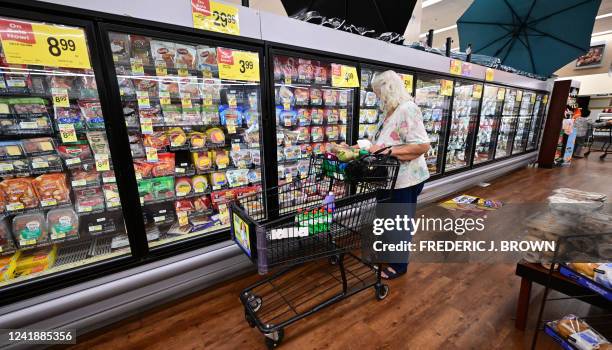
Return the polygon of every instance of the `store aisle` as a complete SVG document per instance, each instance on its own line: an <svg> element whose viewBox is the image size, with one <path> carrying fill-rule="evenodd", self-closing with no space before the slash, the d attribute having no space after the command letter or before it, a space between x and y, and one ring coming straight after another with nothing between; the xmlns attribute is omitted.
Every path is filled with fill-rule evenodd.
<svg viewBox="0 0 612 350"><path fill-rule="evenodd" d="M391 283L391 295L382 302L375 302L373 291L366 291L316 315L287 328L283 349L458 349L475 348L524 349L530 340L531 334L515 331L513 319L520 281L514 274L515 264L415 264L411 265L408 276ZM265 349L261 333L248 327L238 296L241 290L260 277L253 275L234 280L221 286L151 311L79 339L79 344L70 349L102 349ZM571 168L545 169L523 169L493 181L492 186L461 191L470 194L515 203L544 201L553 188L568 187L589 191L603 192L612 197L612 187L608 184L612 170L612 161L602 162L594 156L572 162ZM539 349L556 349L555 345L543 335ZM566 303L561 310L551 310L562 313L585 307ZM539 288L534 288L534 297L537 298Z"/></svg>

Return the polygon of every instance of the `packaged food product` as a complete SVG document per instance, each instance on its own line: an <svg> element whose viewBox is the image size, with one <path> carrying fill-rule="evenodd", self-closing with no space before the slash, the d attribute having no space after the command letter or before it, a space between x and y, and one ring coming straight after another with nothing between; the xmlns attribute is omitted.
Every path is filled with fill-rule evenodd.
<svg viewBox="0 0 612 350"><path fill-rule="evenodd" d="M208 180L206 176L201 175L197 175L192 178L192 186L195 193L201 193L205 192L208 188Z"/></svg>
<svg viewBox="0 0 612 350"><path fill-rule="evenodd" d="M250 170L249 170L247 175L248 181L251 184L259 183L261 180L261 171L258 169L252 169Z"/></svg>
<svg viewBox="0 0 612 350"><path fill-rule="evenodd" d="M245 130L243 134L243 138L246 143L251 146L256 147L259 145L260 141L260 136L259 129L257 128L253 129L249 128L249 129Z"/></svg>
<svg viewBox="0 0 612 350"><path fill-rule="evenodd" d="M219 108L220 123L225 126L232 125L236 127L240 127L243 123L242 118L243 120L242 111L238 108L232 108L224 105Z"/></svg>
<svg viewBox="0 0 612 350"><path fill-rule="evenodd" d="M218 169L224 169L228 167L230 163L229 153L227 150L223 149L217 149L213 151L213 153L215 164Z"/></svg>
<svg viewBox="0 0 612 350"><path fill-rule="evenodd" d="M164 105L161 107L163 118L160 119L158 114L151 114L145 116L152 118L153 125L173 125L178 124L182 117L182 107L177 104L170 104L168 105Z"/></svg>
<svg viewBox="0 0 612 350"><path fill-rule="evenodd" d="M211 199L207 196L200 196L202 197L197 197L193 199L193 203L195 211L198 212L203 212L208 211L212 209L212 203Z"/></svg>
<svg viewBox="0 0 612 350"><path fill-rule="evenodd" d="M188 135L191 147L193 149L203 148L205 146L206 142L206 136L203 132L193 131L188 134Z"/></svg>
<svg viewBox="0 0 612 350"><path fill-rule="evenodd" d="M88 143L85 141L80 141L73 144L65 145L67 144L62 144L57 147L58 153L65 162L68 167L81 164L92 160L93 156L89 147Z"/></svg>
<svg viewBox="0 0 612 350"><path fill-rule="evenodd" d="M0 98L0 115L7 116L7 117L10 116L11 113L8 101L8 99L2 98Z"/></svg>
<svg viewBox="0 0 612 350"><path fill-rule="evenodd" d="M39 203L36 193L32 184L32 178L15 178L13 179L5 179L0 183L0 187L5 195L6 197L6 210L10 212L11 211L38 207Z"/></svg>
<svg viewBox="0 0 612 350"><path fill-rule="evenodd" d="M33 271L42 271L53 266L57 256L57 245L51 245L53 246L30 250L22 251L16 260L16 268L15 275L21 275L28 274ZM29 270L31 272L25 272Z"/></svg>
<svg viewBox="0 0 612 350"><path fill-rule="evenodd" d="M27 73L29 68L25 65L19 65L9 64L8 67L13 68L18 68L19 70L13 74L11 70L3 74L4 76L6 87L6 91L10 93L26 94L30 93L31 83L31 76Z"/></svg>
<svg viewBox="0 0 612 350"><path fill-rule="evenodd" d="M44 99L36 97L27 97L23 98L9 98L8 102L11 107L16 114L23 114L27 115L36 114L48 114L46 102Z"/></svg>
<svg viewBox="0 0 612 350"><path fill-rule="evenodd" d="M191 193L193 188L191 178L187 177L181 177L176 179L175 186L175 192L177 197L183 197Z"/></svg>
<svg viewBox="0 0 612 350"><path fill-rule="evenodd" d="M331 126L326 126L325 129L325 134L328 141L334 141L338 140L339 136L339 131L338 126L333 125Z"/></svg>
<svg viewBox="0 0 612 350"><path fill-rule="evenodd" d="M228 170L226 173L227 180L229 185L229 187L235 187L247 185L249 183L248 174L249 170L247 169L239 169L235 170Z"/></svg>
<svg viewBox="0 0 612 350"><path fill-rule="evenodd" d="M100 187L94 187L92 188L80 189L74 190L75 195L76 207L76 211L79 213L91 212L104 210L105 206L105 201L103 192Z"/></svg>
<svg viewBox="0 0 612 350"><path fill-rule="evenodd" d="M310 112L311 118L311 124L314 125L322 125L323 123L324 117L324 113L323 109L319 108L312 108Z"/></svg>
<svg viewBox="0 0 612 350"><path fill-rule="evenodd" d="M116 208L121 206L121 203L117 184L113 183L108 183L110 184L104 184L102 188L103 188L104 197L105 199L106 207L110 209L112 208Z"/></svg>
<svg viewBox="0 0 612 350"><path fill-rule="evenodd" d="M295 144L298 140L299 136L299 133L296 131L286 130L283 132L284 140L284 144L287 146Z"/></svg>
<svg viewBox="0 0 612 350"><path fill-rule="evenodd" d="M214 127L207 130L206 129L206 134L207 140L211 142L213 144L218 145L225 144L225 136L224 132L220 128Z"/></svg>
<svg viewBox="0 0 612 350"><path fill-rule="evenodd" d="M296 88L294 91L295 101L296 105L308 105L309 101L309 90L306 88Z"/></svg>
<svg viewBox="0 0 612 350"><path fill-rule="evenodd" d="M348 111L345 109L340 109L339 112L339 123L343 124L347 124L348 115Z"/></svg>
<svg viewBox="0 0 612 350"><path fill-rule="evenodd" d="M62 173L52 173L50 174L44 174L37 177L32 181L36 194L40 202L42 207L53 206L60 204L65 204L70 203L70 195L67 183L66 174Z"/></svg>
<svg viewBox="0 0 612 350"><path fill-rule="evenodd" d="M167 176L169 177L161 177L150 179L151 185L151 192L155 200L165 199L169 199L174 197L174 177Z"/></svg>
<svg viewBox="0 0 612 350"><path fill-rule="evenodd" d="M230 153L231 160L235 167L242 168L248 168L252 164L251 155L251 151L248 149L241 149L239 150L232 150Z"/></svg>
<svg viewBox="0 0 612 350"><path fill-rule="evenodd" d="M129 132L128 135L130 147L130 152L131 150L132 157L136 158L141 157L145 157L146 153L142 142L141 135L140 133L136 132Z"/></svg>
<svg viewBox="0 0 612 350"><path fill-rule="evenodd" d="M200 152L193 152L192 155L193 163L197 171L206 171L212 169L212 162L211 157L208 151L204 151Z"/></svg>
<svg viewBox="0 0 612 350"><path fill-rule="evenodd" d="M182 67L192 69L196 69L196 61L197 55L195 46L180 44L176 43L176 54L175 63L177 67Z"/></svg>
<svg viewBox="0 0 612 350"><path fill-rule="evenodd" d="M182 199L175 201L175 210L177 214L182 213L189 215L195 211L195 207L192 200L188 199Z"/></svg>
<svg viewBox="0 0 612 350"><path fill-rule="evenodd" d="M312 152L312 146L309 144L301 144L300 147L300 157L303 158L309 158Z"/></svg>
<svg viewBox="0 0 612 350"><path fill-rule="evenodd" d="M258 149L250 149L251 155L251 159L254 166L261 166L261 159L260 150Z"/></svg>
<svg viewBox="0 0 612 350"><path fill-rule="evenodd" d="M278 162L281 162L285 160L285 156L282 148L277 148L277 158Z"/></svg>
<svg viewBox="0 0 612 350"><path fill-rule="evenodd" d="M203 124L201 110L201 104L193 102L191 108L184 108L179 120L176 121L176 124L181 125L199 125Z"/></svg>
<svg viewBox="0 0 612 350"><path fill-rule="evenodd" d="M169 176L174 174L175 170L175 153L159 153L157 162L153 163L153 167L151 173L153 177L165 176Z"/></svg>
<svg viewBox="0 0 612 350"><path fill-rule="evenodd" d="M168 68L174 68L175 64L176 51L176 47L174 43L155 40L151 40L150 44L153 57L155 64L157 64L161 62L165 63Z"/></svg>
<svg viewBox="0 0 612 350"><path fill-rule="evenodd" d="M151 50L149 41L146 37L138 35L129 35L130 43L131 43L130 47L131 51L130 56L133 58L137 58L141 60L144 65L152 65Z"/></svg>
<svg viewBox="0 0 612 350"><path fill-rule="evenodd" d="M340 90L342 91L338 91L338 105L342 107L348 106L349 96L349 91L345 90Z"/></svg>
<svg viewBox="0 0 612 350"><path fill-rule="evenodd" d="M311 138L312 142L322 142L324 139L325 134L322 126L312 126L310 132L311 130Z"/></svg>
<svg viewBox="0 0 612 350"><path fill-rule="evenodd" d="M319 106L322 105L323 101L322 97L323 97L322 91L320 89L312 88L310 90L310 101L311 105L315 106Z"/></svg>
<svg viewBox="0 0 612 350"><path fill-rule="evenodd" d="M298 81L304 83L310 83L313 81L314 75L314 68L311 61L303 59L299 59L298 62Z"/></svg>
<svg viewBox="0 0 612 350"><path fill-rule="evenodd" d="M179 85L179 94L182 96L186 96L188 93L192 99L199 98L200 96L200 90L198 82L198 78L192 76L190 77L182 77L178 79Z"/></svg>
<svg viewBox="0 0 612 350"><path fill-rule="evenodd" d="M5 141L0 143L0 159L9 159L23 157L25 154L21 141Z"/></svg>
<svg viewBox="0 0 612 350"><path fill-rule="evenodd" d="M218 111L218 108L215 106L206 106L202 108L201 118L202 116L202 124L207 125L219 125L220 123L220 119Z"/></svg>
<svg viewBox="0 0 612 350"><path fill-rule="evenodd" d="M369 107L373 107L377 105L378 101L378 98L374 92L367 92L365 96L365 103L364 101L365 106Z"/></svg>
<svg viewBox="0 0 612 350"><path fill-rule="evenodd" d="M105 129L104 118L100 102L96 100L80 100L78 103L85 120L88 129L93 130Z"/></svg>
<svg viewBox="0 0 612 350"><path fill-rule="evenodd" d="M364 125L359 125L358 132L358 137L361 138L365 138L366 132L366 126Z"/></svg>
<svg viewBox="0 0 612 350"><path fill-rule="evenodd" d="M310 110L306 108L300 108L296 110L298 121L298 125L303 126L309 126L311 123L311 119Z"/></svg>
<svg viewBox="0 0 612 350"><path fill-rule="evenodd" d="M211 174L211 184L212 182L213 189L218 189L224 187L228 184L225 172L216 172Z"/></svg>
<svg viewBox="0 0 612 350"><path fill-rule="evenodd" d="M155 77L149 74L139 75L143 78L132 78L133 83L137 96L140 92L141 96L144 92L150 98L158 97L159 89L159 80ZM145 108L145 106L138 106L142 108ZM149 100L150 105L153 101Z"/></svg>
<svg viewBox="0 0 612 350"><path fill-rule="evenodd" d="M52 138L48 137L38 137L40 138L28 139L23 139L22 143L26 154L30 156L41 154L46 154L55 152L55 143Z"/></svg>
<svg viewBox="0 0 612 350"><path fill-rule="evenodd" d="M122 63L129 62L130 54L130 41L128 35L114 32L109 32L109 36L110 46L114 61Z"/></svg>
<svg viewBox="0 0 612 350"><path fill-rule="evenodd" d="M594 271L594 280L609 289L612 289L612 263L604 263L600 265Z"/></svg>
<svg viewBox="0 0 612 350"><path fill-rule="evenodd" d="M326 119L328 124L337 124L339 120L339 111L336 109L325 109L324 112L325 119Z"/></svg>
<svg viewBox="0 0 612 350"><path fill-rule="evenodd" d="M136 93L135 87L133 83L132 79L124 76L124 77L118 75L117 78L121 96L134 96Z"/></svg>
<svg viewBox="0 0 612 350"><path fill-rule="evenodd" d="M146 119L150 120L153 126L164 126L166 123L169 124L172 122L166 122L166 117L171 118L168 120L173 120L174 114L169 115L169 110L173 110L177 108L176 105L165 105L162 113L162 106L156 103L151 103L149 107L145 108L143 107L139 108L138 117L142 120ZM180 107L178 107L177 117L180 117Z"/></svg>
<svg viewBox="0 0 612 350"><path fill-rule="evenodd" d="M278 121L279 125L286 127L289 127L297 125L297 120L298 120L296 111L290 110L291 111L284 110L280 112Z"/></svg>
<svg viewBox="0 0 612 350"><path fill-rule="evenodd" d="M197 69L202 71L204 78L212 78L218 76L217 57L217 53L215 48L201 45L197 47Z"/></svg>
<svg viewBox="0 0 612 350"><path fill-rule="evenodd" d="M222 83L220 79L216 79L204 78L200 86L200 92L204 99L210 99L212 103L219 103L221 99L221 91Z"/></svg>
<svg viewBox="0 0 612 350"><path fill-rule="evenodd" d="M142 179L137 181L139 195L141 199L141 202L148 202L153 200L152 187L152 185L150 179Z"/></svg>
<svg viewBox="0 0 612 350"><path fill-rule="evenodd" d="M283 75L284 79L288 79L292 81L296 81L297 79L297 66L295 60L290 57L286 59L286 60L282 67Z"/></svg>
<svg viewBox="0 0 612 350"><path fill-rule="evenodd" d="M7 218L2 218L0 221L0 252L3 254L13 251L15 247L11 233L8 220ZM0 261L0 273L2 273L2 268L7 263L1 260Z"/></svg>
<svg viewBox="0 0 612 350"><path fill-rule="evenodd" d="M345 125L340 125L339 128L339 139L342 141L346 141L347 137L347 126Z"/></svg>
<svg viewBox="0 0 612 350"><path fill-rule="evenodd" d="M96 186L100 184L99 173L93 169L90 170L74 169L71 172L71 185L74 189L74 187L83 187Z"/></svg>
<svg viewBox="0 0 612 350"><path fill-rule="evenodd" d="M285 158L285 159L290 160L294 160L300 158L301 154L301 150L299 146L289 146L284 148L283 150Z"/></svg>
<svg viewBox="0 0 612 350"><path fill-rule="evenodd" d="M12 223L12 231L15 239L18 243L20 247L23 247L45 242L48 240L48 233L44 215L41 213L36 213L32 214L25 214L14 216Z"/></svg>
<svg viewBox="0 0 612 350"><path fill-rule="evenodd" d="M29 159L30 165L32 172L37 173L46 172L50 170L53 171L57 171L62 170L62 164L61 159L58 155L50 154L48 155L44 155L34 156Z"/></svg>
<svg viewBox="0 0 612 350"><path fill-rule="evenodd" d="M106 135L105 131L91 131L87 133L87 138L89 142L92 152L97 155L100 154L109 155L110 152Z"/></svg>
<svg viewBox="0 0 612 350"><path fill-rule="evenodd" d="M170 143L168 137L165 131L159 130L152 133L153 134L148 134L144 135L143 142L144 147L150 147L158 149L163 149L171 144Z"/></svg>
<svg viewBox="0 0 612 350"><path fill-rule="evenodd" d="M71 103L69 107L59 107L55 105L53 106L54 110L54 116L55 120L58 125L65 124L72 124L75 130L82 131L85 127L85 120L78 105Z"/></svg>
<svg viewBox="0 0 612 350"><path fill-rule="evenodd" d="M336 106L337 102L337 92L336 90L328 89L324 89L323 92L323 101L325 106Z"/></svg>
<svg viewBox="0 0 612 350"><path fill-rule="evenodd" d="M591 350L600 349L601 346L609 343L606 338L590 327L590 325L583 320L574 315L570 314L557 321L550 322L548 325L552 327L561 337L567 341L574 347L580 350Z"/></svg>
<svg viewBox="0 0 612 350"><path fill-rule="evenodd" d="M47 213L46 223L50 234L51 240L68 238L66 239L76 238L78 237L79 225L79 220L77 215L72 208L59 208L51 210Z"/></svg>
<svg viewBox="0 0 612 350"><path fill-rule="evenodd" d="M326 153L325 152L325 148L324 144L320 143L317 143L312 145L313 149L312 151L313 153L318 155Z"/></svg>
<svg viewBox="0 0 612 350"><path fill-rule="evenodd" d="M324 84L327 82L328 76L328 72L326 67L323 66L322 67L318 61L317 63L314 67L314 77L315 83L320 84Z"/></svg>
<svg viewBox="0 0 612 350"><path fill-rule="evenodd" d="M187 137L183 129L179 127L175 127L168 130L167 133L171 148L172 147L181 147L185 145L187 140Z"/></svg>
<svg viewBox="0 0 612 350"><path fill-rule="evenodd" d="M374 124L369 124L371 125L366 125L366 130L365 134L367 138L374 138L378 130L378 125Z"/></svg>

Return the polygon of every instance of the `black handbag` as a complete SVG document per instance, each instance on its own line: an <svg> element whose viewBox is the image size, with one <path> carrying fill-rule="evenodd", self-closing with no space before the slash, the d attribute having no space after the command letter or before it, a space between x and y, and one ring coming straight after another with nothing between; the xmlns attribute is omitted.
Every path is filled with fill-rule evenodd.
<svg viewBox="0 0 612 350"><path fill-rule="evenodd" d="M382 152L391 148L390 146L381 149L371 154L367 154L360 157L347 163L345 171L346 179L351 182L365 182L370 183L388 181L389 171L388 167L389 167L391 157L390 152L382 155Z"/></svg>

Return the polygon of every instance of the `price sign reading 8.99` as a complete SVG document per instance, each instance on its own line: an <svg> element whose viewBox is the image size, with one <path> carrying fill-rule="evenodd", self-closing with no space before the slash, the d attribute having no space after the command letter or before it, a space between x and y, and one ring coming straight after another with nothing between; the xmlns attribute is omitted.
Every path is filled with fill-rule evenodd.
<svg viewBox="0 0 612 350"><path fill-rule="evenodd" d="M87 69L91 68L85 34L82 28L70 27L18 20L0 19L0 38L7 62L13 64L39 65L57 67Z"/></svg>

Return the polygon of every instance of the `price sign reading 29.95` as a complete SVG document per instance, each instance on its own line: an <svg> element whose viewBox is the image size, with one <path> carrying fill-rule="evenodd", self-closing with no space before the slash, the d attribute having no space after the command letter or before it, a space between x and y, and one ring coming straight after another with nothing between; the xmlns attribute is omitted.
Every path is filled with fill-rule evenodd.
<svg viewBox="0 0 612 350"><path fill-rule="evenodd" d="M9 64L18 64L37 65L57 67L87 69L91 68L85 34L82 28L69 27L17 20L0 18L0 38L6 59Z"/></svg>
<svg viewBox="0 0 612 350"><path fill-rule="evenodd" d="M237 7L209 0L192 0L192 13L194 25L194 28L218 32L235 35L240 35L238 9Z"/></svg>

